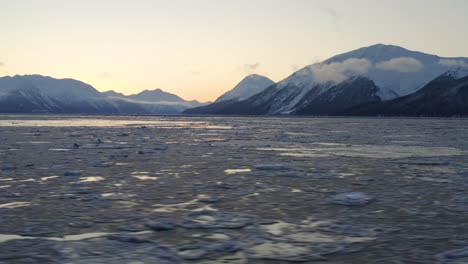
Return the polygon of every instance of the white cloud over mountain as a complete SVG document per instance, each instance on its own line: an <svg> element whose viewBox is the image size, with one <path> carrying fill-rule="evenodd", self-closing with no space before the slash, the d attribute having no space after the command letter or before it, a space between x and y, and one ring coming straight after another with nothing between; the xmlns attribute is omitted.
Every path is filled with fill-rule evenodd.
<svg viewBox="0 0 468 264"><path fill-rule="evenodd" d="M440 59L439 62L439 64L446 66L463 67L464 67L468 68L468 63L465 62L465 61L453 59Z"/></svg>
<svg viewBox="0 0 468 264"><path fill-rule="evenodd" d="M380 62L376 64L376 68L381 70L390 71L409 73L412 72L417 72L421 71L424 67L424 65L418 60L413 58L407 57L401 57L399 58L394 58L387 61Z"/></svg>
<svg viewBox="0 0 468 264"><path fill-rule="evenodd" d="M309 69L313 76L316 81L320 83L325 83L330 82L339 83L343 81L348 78L347 76L351 74L363 75L367 73L372 66L372 64L369 60L365 59L360 59L352 58L346 60L342 62L336 62L328 64L315 64L310 66Z"/></svg>

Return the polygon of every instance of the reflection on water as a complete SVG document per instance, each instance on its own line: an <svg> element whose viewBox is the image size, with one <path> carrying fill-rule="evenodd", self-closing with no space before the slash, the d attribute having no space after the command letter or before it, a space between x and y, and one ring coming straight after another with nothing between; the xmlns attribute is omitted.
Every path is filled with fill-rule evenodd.
<svg viewBox="0 0 468 264"><path fill-rule="evenodd" d="M143 128L149 127L168 128L190 128L195 129L199 128L224 130L228 129L232 129L232 127L227 125L217 125L203 121L177 121L173 119L165 119L161 117L143 118L137 118L139 117L121 119L110 117L97 118L83 117L73 117L61 118L50 116L44 116L47 118L30 119L30 116L23 119L0 119L0 127L137 127L139 126Z"/></svg>

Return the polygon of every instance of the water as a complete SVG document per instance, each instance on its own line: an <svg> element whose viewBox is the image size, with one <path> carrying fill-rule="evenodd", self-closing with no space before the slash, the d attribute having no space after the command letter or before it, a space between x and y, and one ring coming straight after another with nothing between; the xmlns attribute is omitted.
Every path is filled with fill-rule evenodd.
<svg viewBox="0 0 468 264"><path fill-rule="evenodd" d="M351 263L465 263L468 240L468 121L461 119L274 118L270 117L150 117L23 116L2 116L0 123L0 263L205 263L288 263L292 262Z"/></svg>

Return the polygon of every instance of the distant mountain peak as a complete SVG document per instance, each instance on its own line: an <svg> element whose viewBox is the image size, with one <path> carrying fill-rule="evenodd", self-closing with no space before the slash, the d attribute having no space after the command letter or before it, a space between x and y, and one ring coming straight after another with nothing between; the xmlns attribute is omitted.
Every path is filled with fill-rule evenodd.
<svg viewBox="0 0 468 264"><path fill-rule="evenodd" d="M377 44L365 47L364 47L337 55L330 58L324 61L323 63L329 63L342 61L349 58L363 58L376 63L380 61L384 61L389 60L393 58L406 57L425 57L429 56L434 58L438 58L437 56L430 54L426 54L421 52L409 50L405 48L399 46L387 44Z"/></svg>
<svg viewBox="0 0 468 264"><path fill-rule="evenodd" d="M247 75L244 79L254 79L256 78L269 79L269 78L262 75L256 74L249 74L251 75Z"/></svg>
<svg viewBox="0 0 468 264"><path fill-rule="evenodd" d="M102 93L103 95L107 97L125 97L125 95L121 93L111 90L103 92Z"/></svg>
<svg viewBox="0 0 468 264"><path fill-rule="evenodd" d="M388 44L378 43L366 47L362 47L362 48L367 49L395 49L408 50L404 48L403 47L391 44Z"/></svg>
<svg viewBox="0 0 468 264"><path fill-rule="evenodd" d="M231 100L235 100L240 101L248 98L263 91L265 89L274 84L272 80L264 76L257 74L250 74L242 79L235 87L218 98L216 102Z"/></svg>
<svg viewBox="0 0 468 264"><path fill-rule="evenodd" d="M128 96L131 99L143 101L156 102L185 102L185 100L178 96L174 94L167 92L164 91L158 88L157 89L151 90L146 89L141 92L140 93Z"/></svg>
<svg viewBox="0 0 468 264"><path fill-rule="evenodd" d="M163 89L158 88L154 89L150 90L151 89L146 89L143 91L141 92L153 92L160 93L165 91L161 90Z"/></svg>

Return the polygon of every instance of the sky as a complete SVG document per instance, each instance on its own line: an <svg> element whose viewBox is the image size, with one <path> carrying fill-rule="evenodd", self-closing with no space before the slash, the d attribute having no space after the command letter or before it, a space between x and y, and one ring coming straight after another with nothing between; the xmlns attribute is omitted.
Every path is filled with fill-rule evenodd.
<svg viewBox="0 0 468 264"><path fill-rule="evenodd" d="M276 82L285 78L300 68L326 59L331 56L378 43L398 45L413 50L449 57L468 57L468 1L462 0L222 0L0 0L0 76L21 74L38 74L61 78L74 78L92 85L100 91L114 90L126 94L138 93L143 90L159 88L188 100L211 101L233 87L245 76L253 73L265 75Z"/></svg>

